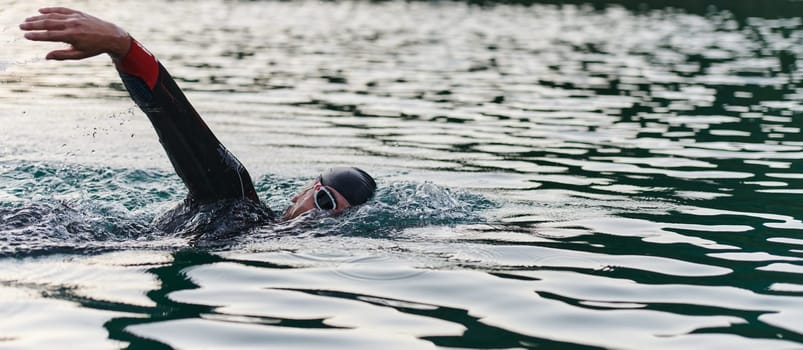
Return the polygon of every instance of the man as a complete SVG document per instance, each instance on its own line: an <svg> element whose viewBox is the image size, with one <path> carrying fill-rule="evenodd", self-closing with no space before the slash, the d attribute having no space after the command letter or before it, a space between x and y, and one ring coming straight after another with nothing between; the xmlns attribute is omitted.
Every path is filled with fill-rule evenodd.
<svg viewBox="0 0 803 350"><path fill-rule="evenodd" d="M196 233L216 235L233 233L276 220L274 213L259 200L248 172L236 158L220 143L189 102L168 72L151 53L117 25L69 8L53 7L40 9L40 15L27 18L20 26L28 40L68 43L70 48L48 52L46 59L61 60L78 60L106 53L110 55L131 97L149 118L176 172L189 190L187 198L180 204L156 220L157 226L168 232ZM284 212L283 219L289 220L316 209L338 213L349 207L362 204L372 197L376 186L372 177L359 168L332 168L319 176L292 198L293 204Z"/></svg>

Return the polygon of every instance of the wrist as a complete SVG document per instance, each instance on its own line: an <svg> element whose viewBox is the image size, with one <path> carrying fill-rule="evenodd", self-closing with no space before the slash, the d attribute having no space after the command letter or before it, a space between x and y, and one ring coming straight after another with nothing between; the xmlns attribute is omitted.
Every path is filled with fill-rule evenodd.
<svg viewBox="0 0 803 350"><path fill-rule="evenodd" d="M127 52L122 56L113 59L115 65L120 72L140 78L152 89L155 87L159 74L159 65L157 60L154 55L149 52L137 41L129 36L129 43Z"/></svg>
<svg viewBox="0 0 803 350"><path fill-rule="evenodd" d="M112 41L109 49L107 52L112 58L116 60L123 59L129 52L131 48L133 38L126 32L120 30L120 33Z"/></svg>

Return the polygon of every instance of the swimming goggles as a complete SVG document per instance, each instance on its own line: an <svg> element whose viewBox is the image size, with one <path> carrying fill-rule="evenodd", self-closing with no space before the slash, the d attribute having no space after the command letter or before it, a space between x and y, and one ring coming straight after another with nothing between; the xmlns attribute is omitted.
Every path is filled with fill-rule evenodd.
<svg viewBox="0 0 803 350"><path fill-rule="evenodd" d="M319 209L324 210L333 210L337 208L337 204L335 199L331 192L327 188L320 184L320 188L315 192L313 197L315 206Z"/></svg>

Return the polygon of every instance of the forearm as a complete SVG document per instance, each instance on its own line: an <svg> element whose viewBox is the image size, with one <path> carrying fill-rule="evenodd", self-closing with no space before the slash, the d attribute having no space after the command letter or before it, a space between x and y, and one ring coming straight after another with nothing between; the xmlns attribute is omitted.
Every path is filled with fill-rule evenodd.
<svg viewBox="0 0 803 350"><path fill-rule="evenodd" d="M248 172L234 156L221 144L190 103L167 71L155 58L136 41L132 39L129 52L124 56L114 60L121 77L132 98L145 113L153 125L166 152L177 173L189 190L191 199L201 201L237 198L258 199Z"/></svg>

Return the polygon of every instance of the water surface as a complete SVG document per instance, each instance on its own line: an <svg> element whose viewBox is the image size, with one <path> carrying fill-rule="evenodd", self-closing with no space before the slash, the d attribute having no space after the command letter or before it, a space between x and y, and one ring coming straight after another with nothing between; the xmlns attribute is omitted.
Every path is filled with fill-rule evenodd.
<svg viewBox="0 0 803 350"><path fill-rule="evenodd" d="M134 349L263 348L302 349L557 348L732 348L791 349L803 347L803 225L801 218L803 139L799 134L803 113L803 23L784 1L774 13L769 5L752 16L742 2L725 9L684 6L623 7L615 4L471 4L459 2L170 2L152 1L73 2L67 4L121 24L160 58L222 141L249 168L262 199L280 211L296 188L327 167L349 163L375 173L381 188L373 202L338 218L317 217L299 224L268 226L223 242L168 236L151 227L153 218L185 195L144 116L129 100L106 56L79 62L46 62L41 58L58 44L25 42L15 25L46 3L0 1L0 131L0 348L130 348Z"/></svg>

